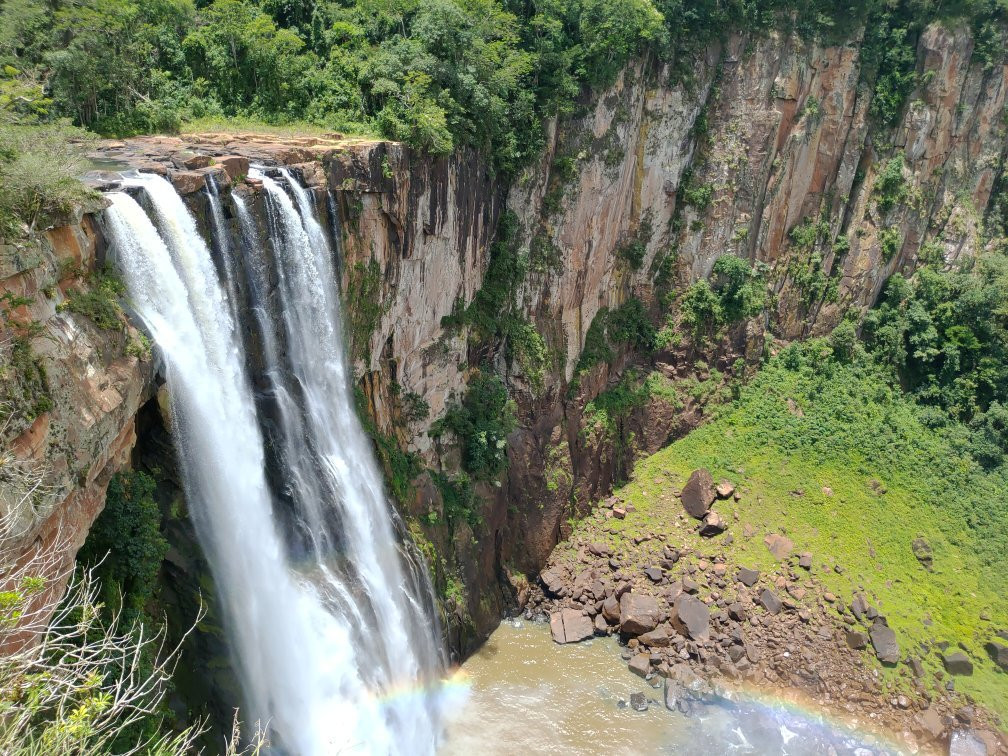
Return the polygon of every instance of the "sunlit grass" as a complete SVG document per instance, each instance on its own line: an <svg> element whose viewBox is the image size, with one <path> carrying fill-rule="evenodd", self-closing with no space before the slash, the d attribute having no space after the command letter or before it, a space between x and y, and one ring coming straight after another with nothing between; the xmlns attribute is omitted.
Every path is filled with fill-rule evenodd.
<svg viewBox="0 0 1008 756"><path fill-rule="evenodd" d="M849 603L854 590L863 590L897 632L903 654L914 653L925 663L928 683L941 668L935 642L964 643L976 669L972 677L956 677L956 688L997 712L1008 712L1008 674L998 671L982 647L998 629L1008 628L1008 476L1004 468L987 473L956 451L945 437L919 423L916 408L869 370L819 362L795 372L775 363L766 368L716 420L636 465L633 480L616 493L636 509L624 522L610 521L620 534L610 537L615 549L624 551L633 535L646 532L682 533L704 552L723 551L735 563L756 566L769 573L781 569L762 542L766 532L785 531L798 551L814 553L814 576L823 586ZM707 467L716 479L727 478L739 485L743 498L715 505L730 523L735 542L729 546L700 541L689 524L676 530L682 506L674 495L697 467ZM934 572L927 572L915 558L910 544L916 536L926 537L934 551ZM908 670L903 664L882 674L902 687L909 685ZM749 540L742 536L746 523L756 532ZM789 398L802 409L800 413L788 407ZM869 650L865 660L878 665Z"/></svg>
<svg viewBox="0 0 1008 756"><path fill-rule="evenodd" d="M280 123L273 123L250 117L235 116L231 117L215 116L208 116L185 122L180 129L180 134L185 135L212 133L229 133L239 135L255 134L288 137L311 136L323 138L334 138L337 134L344 138L357 139L377 139L381 136L372 128L365 124L356 123L325 126L305 121L296 121Z"/></svg>

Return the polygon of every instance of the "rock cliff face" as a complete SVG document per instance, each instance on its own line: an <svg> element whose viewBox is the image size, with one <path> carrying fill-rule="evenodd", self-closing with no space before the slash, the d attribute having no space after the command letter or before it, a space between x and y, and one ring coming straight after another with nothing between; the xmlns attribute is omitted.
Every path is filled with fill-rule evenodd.
<svg viewBox="0 0 1008 756"><path fill-rule="evenodd" d="M224 195L237 190L255 200L261 187L245 179L248 160L292 166L338 223L348 336L363 393L378 431L434 470L457 471L459 455L449 442L432 440L429 427L462 392L472 370L486 361L506 377L520 423L508 440L509 469L498 483L478 483L482 524L446 527L441 494L428 473L419 475L401 506L414 535L429 540L438 584L459 580L464 590L447 592L453 648L463 653L494 625L506 604L522 597L526 576L534 576L580 507L604 495L638 449L652 451L700 421L704 399L698 393L678 403L652 397L611 433L596 433L584 417L585 404L644 357L622 350L569 385L596 313L638 296L657 323L661 316L655 281L658 270L671 271L674 290L709 274L717 257L729 252L766 264L775 303L766 322L743 323L704 353L688 345L647 358L647 365L671 380L707 378L708 369L727 369L736 358L759 359L766 331L783 340L828 333L848 310L865 311L893 272L912 270L924 254L952 262L978 253L981 221L1005 164L1005 64L986 69L972 63L970 33L935 25L920 38L918 53L919 86L896 128L880 128L869 120L870 88L863 84L858 46L816 47L785 36L733 37L697 62L687 85L643 63L626 70L609 92L586 94L580 111L549 128L547 149L540 161L506 187L475 153L432 159L388 142L326 138L289 139L228 135L141 139L105 145L102 156L168 174L194 207L202 206L206 175L214 175ZM61 478L49 517L72 524L80 542L101 504L103 485L133 446L132 419L151 384L150 365L108 345L109 337L77 314L54 312L62 296L58 286L54 300L36 300L32 313L54 338L32 340L52 387L53 407L18 432L17 448L50 461ZM551 357L540 388L498 349L486 350L441 320L471 302L484 283L494 232L504 211L514 212L529 270L517 294L521 311L541 334ZM55 278L62 258L90 265L101 256L96 224L88 216L41 239L38 262L4 263L3 288L33 296ZM424 400L429 414L407 412L406 396Z"/></svg>
<svg viewBox="0 0 1008 756"><path fill-rule="evenodd" d="M104 252L100 233L92 215L79 214L68 223L22 243L0 246L0 304L4 316L0 337L0 370L2 374L0 438L16 457L47 469L43 488L32 499L30 507L20 509L24 549L36 544L59 543L69 565L104 503L106 485L113 474L127 464L135 439L134 419L153 377L150 360L144 358L140 334L121 316L101 328L83 313L86 307L80 293L88 271L102 266ZM0 499L6 516L17 492L3 486L8 482L0 469Z"/></svg>

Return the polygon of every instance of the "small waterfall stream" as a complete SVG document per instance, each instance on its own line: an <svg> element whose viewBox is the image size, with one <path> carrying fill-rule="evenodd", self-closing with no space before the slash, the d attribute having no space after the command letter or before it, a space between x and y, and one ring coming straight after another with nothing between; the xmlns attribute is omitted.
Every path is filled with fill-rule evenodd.
<svg viewBox="0 0 1008 756"><path fill-rule="evenodd" d="M219 191L211 184L207 196L221 275L189 209L165 179L147 175L128 177L105 214L112 254L124 274L130 306L155 341L172 400L172 424L190 510L220 593L246 701L245 720L267 722L275 749L290 754L377 753L433 753L439 737L438 696L429 692L444 667L427 575L396 538L396 525L368 439L356 417L343 335L333 251L317 218L311 195L285 171L275 179L255 170L264 185L269 247L261 245L252 215L240 196L231 197L239 232L231 239ZM245 351L251 339L260 347L255 361ZM150 209L149 216L130 193L139 195ZM260 365L261 375L249 375L253 364Z"/></svg>

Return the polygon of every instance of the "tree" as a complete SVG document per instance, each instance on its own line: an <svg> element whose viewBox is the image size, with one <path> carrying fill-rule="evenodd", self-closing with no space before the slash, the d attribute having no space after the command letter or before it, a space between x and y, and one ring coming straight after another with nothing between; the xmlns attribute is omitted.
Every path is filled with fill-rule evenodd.
<svg viewBox="0 0 1008 756"><path fill-rule="evenodd" d="M110 753L179 756L193 752L201 728L200 724L174 732L160 732L129 741L128 737L141 723L158 717L179 649L165 648L163 633L149 634L141 623L116 632L119 615L109 623L102 622L101 590L94 569L74 570L72 538L62 529L24 549L37 527L36 509L53 494L46 483L47 471L41 466L20 460L7 450L0 452L0 636L0 752L14 756L98 756ZM244 753L257 754L266 742L257 731ZM228 754L239 754L237 721Z"/></svg>

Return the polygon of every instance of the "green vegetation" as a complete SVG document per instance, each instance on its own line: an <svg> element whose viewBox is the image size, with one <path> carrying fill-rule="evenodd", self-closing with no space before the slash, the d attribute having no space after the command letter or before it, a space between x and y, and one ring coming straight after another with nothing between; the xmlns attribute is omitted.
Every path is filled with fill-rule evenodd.
<svg viewBox="0 0 1008 756"><path fill-rule="evenodd" d="M119 617L122 628L128 628L140 620L156 627L161 623L146 612L153 597L158 573L169 545L161 534L161 513L153 497L156 481L144 472L135 471L115 474L109 483L104 510L95 521L78 556L79 563L93 568L101 583L103 610L107 622Z"/></svg>
<svg viewBox="0 0 1008 756"><path fill-rule="evenodd" d="M614 356L614 349L628 346L646 353L653 351L656 345L657 333L643 304L639 299L632 297L614 310L603 307L595 315L585 338L585 344L575 368L571 389L576 390L578 376L596 365L611 361Z"/></svg>
<svg viewBox="0 0 1008 756"><path fill-rule="evenodd" d="M0 239L13 240L33 231L38 227L46 227L71 211L74 206L89 203L96 195L77 180L86 163L82 153L89 140L84 132L61 123L41 125L16 125L4 123L5 113L0 105L0 187Z"/></svg>
<svg viewBox="0 0 1008 756"><path fill-rule="evenodd" d="M356 262L347 273L346 311L348 315L350 353L352 360L367 362L370 357L369 347L371 338L384 313L381 294L381 274L378 262L372 258L366 263Z"/></svg>
<svg viewBox="0 0 1008 756"><path fill-rule="evenodd" d="M808 306L820 301L836 301L838 294L838 277L842 268L835 259L829 277L823 272L823 254L822 249L832 235L829 221L824 216L817 220L807 219L791 230L790 236L795 253L788 261L787 271L793 283L793 288L801 294L803 303ZM846 254L849 248L849 242L846 237L839 237L834 245L833 251L838 258Z"/></svg>
<svg viewBox="0 0 1008 756"><path fill-rule="evenodd" d="M432 471L431 475L442 497L443 510L449 526L453 528L460 522L465 522L471 527L476 528L481 522L480 504L473 489L470 477L464 471L451 477L440 471Z"/></svg>
<svg viewBox="0 0 1008 756"><path fill-rule="evenodd" d="M876 360L887 367L920 403L929 406L925 421L935 427L948 426L958 448L970 450L974 457L987 466L1000 465L1008 449L1008 329L1008 257L998 253L981 259L974 271L943 273L924 267L909 281L895 275L888 283L879 306L867 314L862 329L866 347Z"/></svg>
<svg viewBox="0 0 1008 756"><path fill-rule="evenodd" d="M123 315L119 300L125 293L125 286L109 267L94 271L87 281L86 285L71 292L65 306L69 311L89 318L95 325L104 330L117 330L123 327Z"/></svg>
<svg viewBox="0 0 1008 756"><path fill-rule="evenodd" d="M22 336L17 336L7 345L0 344L0 350L8 352L0 364L0 427L9 426L16 431L26 428L39 416L52 409L53 404L49 389L46 371L38 356L33 353L28 339Z"/></svg>
<svg viewBox="0 0 1008 756"><path fill-rule="evenodd" d="M876 178L873 188L879 210L884 213L888 211L905 200L908 195L908 188L904 173L905 164L903 155L899 154L886 162Z"/></svg>
<svg viewBox="0 0 1008 756"><path fill-rule="evenodd" d="M767 286L766 281L767 267L761 263L751 266L749 262L732 254L719 257L713 266L711 280L701 279L692 284L683 295L679 308L682 321L695 341L702 341L714 337L722 327L759 314L765 307Z"/></svg>
<svg viewBox="0 0 1008 756"><path fill-rule="evenodd" d="M628 61L644 54L657 65L669 64L673 77L689 79L695 55L740 26L755 33L778 29L829 42L843 41L865 25L863 76L873 89L872 114L885 127L894 123L916 81L915 41L926 24L935 19L964 19L972 26L978 42L975 54L987 67L995 64L1001 50L1003 5L994 0L966 0L956 3L860 0L842 6L823 0L795 6L782 0L598 0L522 2L515 0L438 0L430 2L391 0L313 0L298 4L263 0L168 0L153 4L130 0L85 0L53 6L40 0L8 0L0 10L0 107L20 118L65 118L100 133L120 135L184 129L186 122L222 119L260 120L279 125L302 122L331 130L382 135L437 154L468 145L489 154L498 170L511 174L542 150L544 119L572 111L582 89L608 86ZM691 201L709 202L709 190L698 188Z"/></svg>
<svg viewBox="0 0 1008 756"><path fill-rule="evenodd" d="M514 403L509 399L506 387L499 377L491 373L479 370L470 380L462 400L448 408L445 415L432 425L430 435L436 438L450 432L458 442L462 455L462 467L468 474L481 479L492 479L501 473L507 465L506 448L506 437L514 429L516 422Z"/></svg>
<svg viewBox="0 0 1008 756"><path fill-rule="evenodd" d="M395 437L381 432L375 423L369 408L368 400L359 386L354 388L354 397L357 414L365 431L371 438L375 446L375 450L384 472L386 481L393 496L401 503L406 502L411 493L413 480L419 475L422 469L419 458L414 454L404 451Z"/></svg>
<svg viewBox="0 0 1008 756"><path fill-rule="evenodd" d="M817 578L832 592L848 599L862 585L895 629L905 652L920 653L919 642L963 642L976 666L974 676L957 678L955 687L998 712L1008 708L1008 688L982 648L994 630L1008 623L1008 577L1002 567L1008 543L1008 468L1004 465L986 470L958 446L958 431L952 426L933 428L927 411L905 396L883 368L862 353L852 361L838 359L827 342L813 341L787 348L742 389L738 400L720 409L714 420L637 465L632 482L616 493L635 508L633 517L608 523L620 532L610 539L618 554L622 541L643 532L675 532L682 504L668 493L684 483L694 468L706 466L716 478L728 478L741 488L741 502L721 505L723 515L737 509L740 519L733 544L720 546L733 561L774 573L778 568L761 539L784 524L797 549L813 552ZM934 551L934 573L927 573L915 558L910 544L918 536L926 537ZM923 657L929 672L939 672L941 662L932 652ZM741 536L743 524L753 527L757 535L750 539ZM893 678L901 674L901 667L880 672ZM869 651L865 663L877 664Z"/></svg>
<svg viewBox="0 0 1008 756"><path fill-rule="evenodd" d="M898 253L903 244L903 238L898 228L894 227L882 229L879 233L879 238L880 248L884 260L888 262Z"/></svg>

